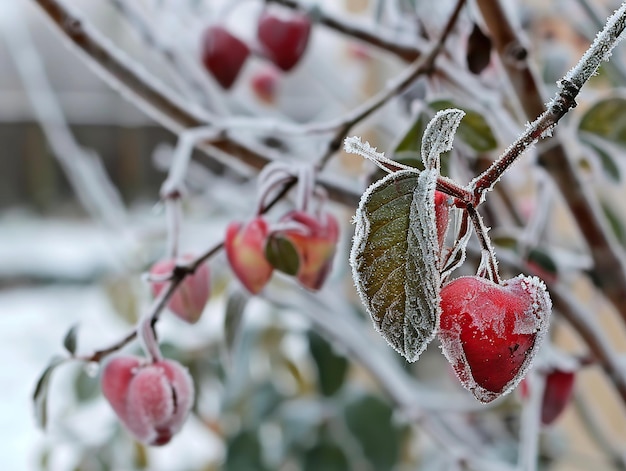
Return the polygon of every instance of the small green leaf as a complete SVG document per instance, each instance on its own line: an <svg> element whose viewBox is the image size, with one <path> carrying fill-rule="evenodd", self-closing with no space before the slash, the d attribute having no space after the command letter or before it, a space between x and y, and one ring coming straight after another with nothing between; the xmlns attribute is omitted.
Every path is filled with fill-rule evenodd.
<svg viewBox="0 0 626 471"><path fill-rule="evenodd" d="M439 111L451 108L458 108L465 112L465 116L460 124L458 128L457 136L477 152L487 152L497 148L497 141L491 128L483 116L476 111L458 106L450 101L446 100L440 100L430 103L428 106L435 111Z"/></svg>
<svg viewBox="0 0 626 471"><path fill-rule="evenodd" d="M412 152L419 156L422 145L422 138L428 124L428 120L424 113L419 113L414 121L407 131L403 135L399 143L395 146L394 155L405 152ZM418 167L421 171L424 167L422 162L418 161Z"/></svg>
<svg viewBox="0 0 626 471"><path fill-rule="evenodd" d="M229 294L226 306L224 321L224 343L226 359L229 367L232 363L232 359L236 352L238 344L241 338L241 330L243 323L243 318L246 306L250 298L247 294L240 290L234 290Z"/></svg>
<svg viewBox="0 0 626 471"><path fill-rule="evenodd" d="M227 447L226 459L223 467L224 471L244 471L257 470L261 471L266 469L262 462L262 453L261 444L255 431L247 431L245 430L228 440Z"/></svg>
<svg viewBox="0 0 626 471"><path fill-rule="evenodd" d="M50 379L54 369L66 361L64 357L55 356L50 361L48 365L43 371L36 384L33 396L36 423L40 428L45 429L47 424L47 398Z"/></svg>
<svg viewBox="0 0 626 471"><path fill-rule="evenodd" d="M613 142L622 146L626 146L626 99L619 97L609 97L594 104L585 114L581 119L579 127L579 131L586 131Z"/></svg>
<svg viewBox="0 0 626 471"><path fill-rule="evenodd" d="M586 132L580 132L580 137L581 141L593 150L600 160L600 162L605 173L610 179L617 183L621 182L621 174L620 169L615 161L615 159L607 148L609 146L602 145L601 139L590 135Z"/></svg>
<svg viewBox="0 0 626 471"><path fill-rule="evenodd" d="M335 443L328 440L323 440L305 453L303 471L345 471L350 470L348 459L342 449Z"/></svg>
<svg viewBox="0 0 626 471"><path fill-rule="evenodd" d="M392 410L388 403L373 395L364 395L347 405L345 409L345 418L348 428L360 444L366 457L376 471L387 471L394 468L400 453L401 434L399 429L392 424Z"/></svg>
<svg viewBox="0 0 626 471"><path fill-rule="evenodd" d="M79 402L86 402L92 400L99 396L99 385L97 379L88 375L84 367L79 369L74 380L74 391Z"/></svg>
<svg viewBox="0 0 626 471"><path fill-rule="evenodd" d="M544 250L538 247L534 247L536 248L531 249L528 255L528 261L533 263L545 271L552 274L557 274L558 268L556 264L550 255Z"/></svg>
<svg viewBox="0 0 626 471"><path fill-rule="evenodd" d="M274 234L269 237L265 247L265 255L268 262L276 269L294 277L298 272L300 262L298 253L293 243L288 239L278 234Z"/></svg>
<svg viewBox="0 0 626 471"><path fill-rule="evenodd" d="M77 331L78 325L74 325L69 329L64 338L63 343L64 348L73 356L75 354L77 346Z"/></svg>
<svg viewBox="0 0 626 471"><path fill-rule="evenodd" d="M308 337L311 354L317 366L320 389L325 396L330 396L336 393L340 389L344 382L349 364L345 357L334 352L331 345L322 337L314 331L309 331Z"/></svg>
<svg viewBox="0 0 626 471"><path fill-rule="evenodd" d="M362 197L355 217L356 227L351 256L353 276L360 296L377 329L390 345L410 361L415 361L434 337L439 315L439 294L440 276L438 268L438 246L435 220L434 193L438 174L436 170L425 170L418 175L412 171L398 171L371 185Z"/></svg>
<svg viewBox="0 0 626 471"><path fill-rule="evenodd" d="M622 245L622 246L626 246L626 228L622 220L609 203L605 201L601 201L601 206L603 210L604 214L608 221L612 230L615 235L617 239Z"/></svg>

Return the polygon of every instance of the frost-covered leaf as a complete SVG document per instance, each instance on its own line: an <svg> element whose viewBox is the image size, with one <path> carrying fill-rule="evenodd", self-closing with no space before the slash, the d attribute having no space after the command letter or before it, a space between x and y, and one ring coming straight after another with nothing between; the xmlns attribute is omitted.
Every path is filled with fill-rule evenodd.
<svg viewBox="0 0 626 471"><path fill-rule="evenodd" d="M614 234L617 239L622 245L626 247L626 226L621 218L609 203L605 201L601 201L601 205L605 216L607 219Z"/></svg>
<svg viewBox="0 0 626 471"><path fill-rule="evenodd" d="M626 145L626 99L619 97L609 97L594 104L585 114L581 119L579 126L579 131L591 133L625 147Z"/></svg>
<svg viewBox="0 0 626 471"><path fill-rule="evenodd" d="M421 154L422 160L426 169L439 169L439 156L444 152L451 150L454 136L465 112L455 108L440 111L431 119L427 126L422 139Z"/></svg>
<svg viewBox="0 0 626 471"><path fill-rule="evenodd" d="M409 361L415 361L434 336L439 314L439 297L440 277L438 269L438 244L435 218L434 193L438 174L436 170L429 170L417 174L411 171L395 172L374 184L362 196L356 215L356 229L351 255L353 275L359 294L377 329L390 344Z"/></svg>
<svg viewBox="0 0 626 471"><path fill-rule="evenodd" d="M47 403L48 389L51 376L55 368L62 364L66 360L62 357L53 357L42 373L36 384L33 396L36 423L40 428L45 429L47 422Z"/></svg>
<svg viewBox="0 0 626 471"><path fill-rule="evenodd" d="M497 148L497 141L493 132L486 120L481 114L473 110L466 108L457 106L449 100L439 100L431 103L427 106L436 111L452 108L457 108L462 109L465 113L464 119L460 124L458 130L457 137L468 145L477 152L487 152Z"/></svg>
<svg viewBox="0 0 626 471"><path fill-rule="evenodd" d="M74 325L69 329L64 338L63 343L64 348L72 355L74 355L76 351L77 345L77 330L78 326Z"/></svg>

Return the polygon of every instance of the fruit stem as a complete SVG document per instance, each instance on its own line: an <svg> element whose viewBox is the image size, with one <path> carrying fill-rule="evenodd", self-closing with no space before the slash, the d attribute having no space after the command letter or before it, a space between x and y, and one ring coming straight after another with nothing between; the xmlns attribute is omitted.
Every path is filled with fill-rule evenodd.
<svg viewBox="0 0 626 471"><path fill-rule="evenodd" d="M468 204L465 209L467 211L476 233L482 250L481 259L477 275L485 277L500 285L501 281L498 270L498 265L494 250L488 235L488 228L485 226L482 218L473 205Z"/></svg>
<svg viewBox="0 0 626 471"><path fill-rule="evenodd" d="M182 217L182 211L180 198L168 197L165 202L166 211L167 231L166 254L167 258L176 259L178 252L180 236L180 232Z"/></svg>

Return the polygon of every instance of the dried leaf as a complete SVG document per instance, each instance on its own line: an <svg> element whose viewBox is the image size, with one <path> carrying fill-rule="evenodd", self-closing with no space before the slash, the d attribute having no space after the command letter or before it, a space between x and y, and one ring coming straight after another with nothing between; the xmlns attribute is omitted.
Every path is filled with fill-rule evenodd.
<svg viewBox="0 0 626 471"><path fill-rule="evenodd" d="M353 275L359 294L377 329L394 349L411 361L415 361L434 336L439 314L439 297L440 277L438 269L438 245L435 219L434 194L438 172L434 170L428 170L417 174L411 171L402 171L391 174L373 185L364 193L356 214L356 230L351 256Z"/></svg>

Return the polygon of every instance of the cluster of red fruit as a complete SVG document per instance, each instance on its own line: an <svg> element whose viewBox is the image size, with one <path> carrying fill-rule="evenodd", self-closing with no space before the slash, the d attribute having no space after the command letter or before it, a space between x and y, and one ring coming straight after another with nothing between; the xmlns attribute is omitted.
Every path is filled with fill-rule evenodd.
<svg viewBox="0 0 626 471"><path fill-rule="evenodd" d="M148 361L134 356L118 356L107 363L102 373L101 384L103 393L122 423L137 440L152 445L165 445L182 426L193 403L194 391L193 383L186 369L180 364L171 360ZM264 218L259 215L246 224L234 222L227 227L225 246L228 259L233 271L247 289L254 294L259 293L269 280L275 267L267 260L267 245L278 238L288 242L294 249L298 259L293 273L301 285L312 290L320 289L330 271L339 233L337 218L326 212L315 216L303 211L291 211L280 220L280 227L287 228L272 232ZM209 298L209 270L207 264L201 264L193 274L188 274L171 297L167 306L170 311L184 321L192 324L198 321ZM166 287L177 264L173 258L155 263L150 272L153 293L156 297ZM188 261L194 260L190 254L181 258Z"/></svg>
<svg viewBox="0 0 626 471"><path fill-rule="evenodd" d="M300 60L308 44L311 28L311 22L307 15L292 12L288 18L280 17L268 11L264 11L258 20L257 37L261 47L261 53L279 68L284 71L290 71ZM222 26L214 25L206 29L202 38L201 49L201 58L205 68L225 90L231 88L238 76L251 51L249 46ZM266 92L272 81L268 74L259 74L254 80L253 87Z"/></svg>
<svg viewBox="0 0 626 471"><path fill-rule="evenodd" d="M280 224L287 227L291 224L292 228L272 232L267 222L261 215L245 224L234 222L228 226L225 247L228 259L232 269L244 286L253 294L260 292L272 276L273 270L283 268L273 264L273 258L268 256L267 245L280 240L287 242L297 252L297 265L290 274L294 274L301 285L311 290L319 290L329 274L334 256L339 235L339 224L332 214L324 212L316 216L303 211L292 211L281 218ZM278 259L283 258L278 253Z"/></svg>

